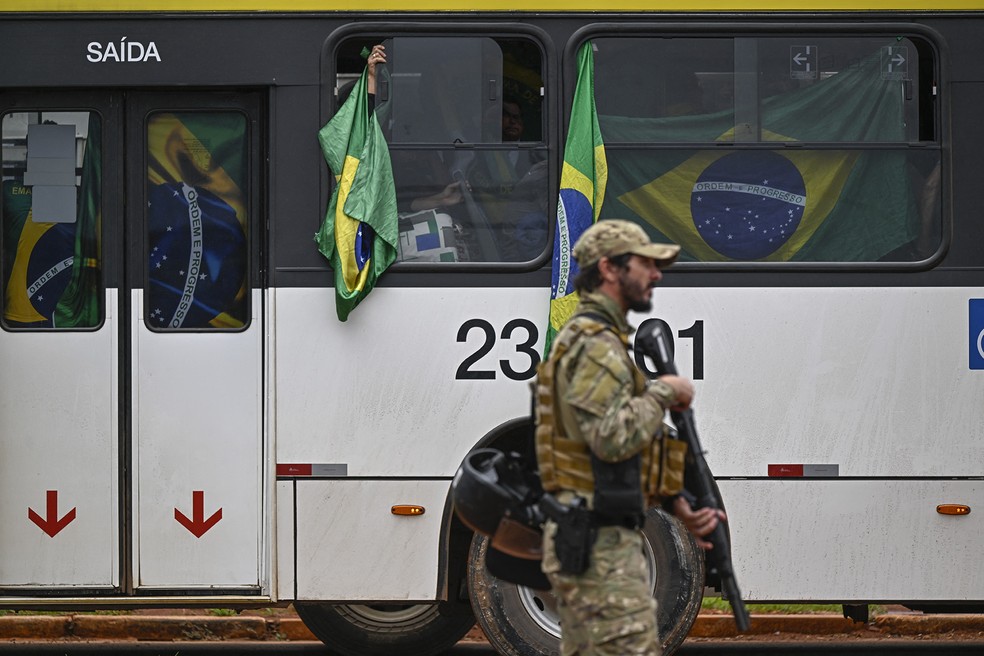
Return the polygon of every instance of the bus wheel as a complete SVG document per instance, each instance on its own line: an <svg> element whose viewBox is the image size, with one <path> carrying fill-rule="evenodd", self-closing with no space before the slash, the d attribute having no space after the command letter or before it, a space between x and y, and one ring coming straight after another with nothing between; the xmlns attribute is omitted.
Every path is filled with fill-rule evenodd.
<svg viewBox="0 0 984 656"><path fill-rule="evenodd" d="M431 604L338 604L297 602L294 607L304 623L318 639L324 642L330 653L346 656L430 656L444 652L456 644L474 625L474 617L460 604L439 603Z"/></svg>
<svg viewBox="0 0 984 656"><path fill-rule="evenodd" d="M488 545L488 537L476 535L472 543L469 565L469 589L473 608L479 623L490 643L502 656L557 656L560 652L560 624L553 595L496 579L489 574L485 566L485 555ZM651 509L648 514L643 532L653 594L657 600L659 629L664 656L668 656L676 650L689 632L700 610L704 585L704 555L691 536L678 520L658 509Z"/></svg>

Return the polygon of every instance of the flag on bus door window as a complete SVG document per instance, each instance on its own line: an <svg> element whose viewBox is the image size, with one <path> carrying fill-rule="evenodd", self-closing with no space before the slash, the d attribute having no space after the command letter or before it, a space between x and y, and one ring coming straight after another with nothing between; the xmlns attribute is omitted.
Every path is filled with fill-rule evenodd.
<svg viewBox="0 0 984 656"><path fill-rule="evenodd" d="M813 86L768 97L762 101L758 142L776 142L776 149L709 148L623 151L610 156L611 180L608 212L615 216L637 216L641 223L683 247L683 259L711 261L875 261L917 237L919 225L907 157L898 151L839 148L822 150L785 147L796 142L904 142L906 120L900 81L881 79L878 54ZM603 116L599 118L608 141L735 142L734 114L729 111L706 115L652 119Z"/></svg>
<svg viewBox="0 0 984 656"><path fill-rule="evenodd" d="M553 257L550 311L544 353L548 353L552 339L573 313L578 301L578 296L573 287L573 279L579 270L572 256L572 248L583 232L597 220L600 213L608 178L608 167L594 99L593 64L593 45L588 42L581 46L578 56L578 75L573 101L561 177Z"/></svg>
<svg viewBox="0 0 984 656"><path fill-rule="evenodd" d="M249 134L247 117L239 111L188 111L156 112L147 118L147 260L146 319L148 326L159 329L239 328L249 320L248 289Z"/></svg>
<svg viewBox="0 0 984 656"><path fill-rule="evenodd" d="M66 290L59 299L54 311L53 322L54 327L93 327L99 324L101 312L101 270L99 236L101 225L101 190L102 186L101 153L101 119L97 113L90 111L81 173L72 269Z"/></svg>
<svg viewBox="0 0 984 656"><path fill-rule="evenodd" d="M12 325L23 327L53 327L52 319L59 299L66 289L71 278L76 230L76 223L47 222L34 222L32 213L33 189L17 178L2 181L3 224L4 236L3 278L5 282L3 312L4 319Z"/></svg>
<svg viewBox="0 0 984 656"><path fill-rule="evenodd" d="M334 273L337 317L344 322L351 312L371 291L379 277L396 258L398 250L398 221L395 188L388 149L377 120L368 105L367 74L365 70L349 97L331 120L320 130L318 135L323 153L336 181L324 222L315 238L320 251L331 263Z"/></svg>

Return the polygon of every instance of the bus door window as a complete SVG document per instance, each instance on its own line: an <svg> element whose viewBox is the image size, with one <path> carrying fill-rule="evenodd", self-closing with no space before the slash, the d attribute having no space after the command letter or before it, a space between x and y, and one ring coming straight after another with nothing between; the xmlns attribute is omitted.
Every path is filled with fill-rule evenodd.
<svg viewBox="0 0 984 656"><path fill-rule="evenodd" d="M609 177L603 216L633 217L655 236L682 244L682 260L714 262L818 262L822 263L919 262L931 258L942 245L940 146L936 133L933 48L918 37L878 36L842 36L827 34L756 37L626 37L594 39L596 101L608 159Z"/></svg>
<svg viewBox="0 0 984 656"><path fill-rule="evenodd" d="M542 123L542 57L538 46L528 40L466 36L401 36L386 40L387 65L380 67L375 111L389 145L400 216L400 261L433 262L476 262L531 261L543 253L547 245L549 195ZM365 62L355 55L375 41L369 37L342 42L337 59L337 87L360 74Z"/></svg>
<svg viewBox="0 0 984 656"><path fill-rule="evenodd" d="M146 252L147 290L144 319L148 327L157 330L196 329L242 329L249 321L247 217L248 207L248 138L246 117L238 112L215 111L155 112L147 121L147 177Z"/></svg>
<svg viewBox="0 0 984 656"><path fill-rule="evenodd" d="M2 226L3 324L5 328L95 328L102 322L100 230L101 216L101 118L93 111L23 111L4 114L2 121L2 199L0 214Z"/></svg>

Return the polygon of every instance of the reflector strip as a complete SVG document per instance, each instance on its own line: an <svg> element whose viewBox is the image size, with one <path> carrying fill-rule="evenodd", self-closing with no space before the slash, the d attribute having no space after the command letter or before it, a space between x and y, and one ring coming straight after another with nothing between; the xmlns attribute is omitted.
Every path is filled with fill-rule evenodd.
<svg viewBox="0 0 984 656"><path fill-rule="evenodd" d="M839 476L839 464L768 464L768 477L835 477Z"/></svg>
<svg viewBox="0 0 984 656"><path fill-rule="evenodd" d="M292 477L343 477L347 476L347 464L343 463L278 463L276 466L276 474L277 478Z"/></svg>

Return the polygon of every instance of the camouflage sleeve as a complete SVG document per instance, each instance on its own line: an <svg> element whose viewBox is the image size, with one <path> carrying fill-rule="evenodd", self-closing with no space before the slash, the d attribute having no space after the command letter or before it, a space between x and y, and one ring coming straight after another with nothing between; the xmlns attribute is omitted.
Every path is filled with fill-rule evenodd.
<svg viewBox="0 0 984 656"><path fill-rule="evenodd" d="M574 409L573 415L577 431L598 458L607 462L617 462L631 457L646 447L661 429L664 413L664 408L657 395L648 390L639 395L634 395L634 376L631 363L621 343L604 335L588 338L579 353L563 396L565 402Z"/></svg>

